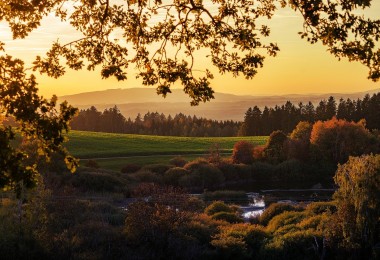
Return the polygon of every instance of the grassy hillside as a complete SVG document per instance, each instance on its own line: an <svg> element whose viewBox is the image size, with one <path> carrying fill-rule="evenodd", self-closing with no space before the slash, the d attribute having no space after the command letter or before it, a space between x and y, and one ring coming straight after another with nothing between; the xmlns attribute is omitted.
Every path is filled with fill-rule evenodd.
<svg viewBox="0 0 380 260"><path fill-rule="evenodd" d="M264 136L248 137L216 137L211 138L197 137L178 137L156 136L104 133L77 131L71 131L69 135L69 140L65 145L73 155L79 158L101 158L144 155L169 155L192 154L199 154L206 153L212 144L217 143L224 152L232 151L233 145L240 140L246 140L255 144L264 144L268 137Z"/></svg>

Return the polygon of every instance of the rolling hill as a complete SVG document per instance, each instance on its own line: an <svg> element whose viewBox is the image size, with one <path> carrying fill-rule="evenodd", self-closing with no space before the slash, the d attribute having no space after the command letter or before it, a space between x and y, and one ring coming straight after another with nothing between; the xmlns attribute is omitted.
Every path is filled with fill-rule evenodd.
<svg viewBox="0 0 380 260"><path fill-rule="evenodd" d="M148 111L174 115L180 112L189 115L219 120L234 120L238 121L243 120L245 112L249 107L257 105L261 108L265 106L272 106L284 104L288 100L295 104L301 102L305 103L311 101L316 105L321 99L326 99L330 96L334 96L337 101L341 98L348 98L352 99L363 98L366 93L371 94L380 92L380 89L373 90L354 93L337 93L315 94L302 95L298 94L271 96L259 96L237 95L222 93L215 93L215 99L210 102L203 103L195 107L190 106L190 99L181 89L173 89L171 94L164 98L157 95L154 89L150 88L131 88L127 89L113 89L75 94L59 97L59 100L66 100L71 104L81 109L85 109L94 106L100 111L117 105L122 114L127 118L130 117L134 119L138 113L144 114Z"/></svg>
<svg viewBox="0 0 380 260"><path fill-rule="evenodd" d="M101 158L139 156L162 155L175 155L198 154L207 153L211 145L218 143L222 152L231 152L235 143L240 140L244 140L261 145L265 144L268 138L267 136L239 137L213 137L209 138L201 137L184 137L162 136L119 134L80 131L71 131L68 136L69 140L65 145L74 156L84 159L89 158Z"/></svg>

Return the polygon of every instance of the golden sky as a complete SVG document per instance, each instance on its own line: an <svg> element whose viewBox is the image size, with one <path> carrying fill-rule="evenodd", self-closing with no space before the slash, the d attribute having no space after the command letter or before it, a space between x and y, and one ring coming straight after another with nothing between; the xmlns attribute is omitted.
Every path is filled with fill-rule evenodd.
<svg viewBox="0 0 380 260"><path fill-rule="evenodd" d="M247 80L243 77L235 78L228 74L220 75L216 69L210 69L214 74L215 78L211 83L215 91L243 95L266 95L343 92L356 92L380 88L380 82L375 83L367 79L368 69L361 64L344 60L339 61L326 51L325 47L320 44L311 45L299 37L297 33L302 30L302 17L290 9L280 9L270 21L271 33L270 40L278 43L280 51L277 57L269 57L264 61L264 66L252 80ZM42 26L30 34L25 40L13 40L7 24L0 22L0 40L6 43L6 51L15 57L19 57L30 63L38 55L44 56L52 42L58 39L62 43L68 42L80 36L70 25L61 22L52 15L43 20ZM49 98L52 94L63 95L117 88L130 88L142 86L141 82L135 79L136 72L131 68L127 81L119 82L113 79L102 80L99 71L89 72L85 70L79 71L68 71L65 76L58 79L54 79L43 76L37 75L41 94ZM371 9L365 11L366 16L380 19L380 0L374 0ZM201 60L201 64L209 64L206 62Z"/></svg>

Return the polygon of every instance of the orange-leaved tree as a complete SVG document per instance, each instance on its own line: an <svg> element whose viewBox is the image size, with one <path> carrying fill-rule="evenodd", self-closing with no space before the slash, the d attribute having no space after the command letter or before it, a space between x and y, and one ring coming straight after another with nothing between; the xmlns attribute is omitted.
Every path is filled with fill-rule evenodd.
<svg viewBox="0 0 380 260"><path fill-rule="evenodd" d="M234 144L232 158L233 163L237 163L250 164L253 162L253 145L250 143L246 141L240 141Z"/></svg>
<svg viewBox="0 0 380 260"><path fill-rule="evenodd" d="M317 148L318 153L322 155L326 159L336 163L340 162L341 163L347 161L348 157L351 156L361 155L365 153L375 152L377 140L370 133L365 127L365 121L363 120L357 122L350 122L343 120L339 120L335 117L330 120L324 121L319 121L314 124L312 129L310 141L313 146Z"/></svg>

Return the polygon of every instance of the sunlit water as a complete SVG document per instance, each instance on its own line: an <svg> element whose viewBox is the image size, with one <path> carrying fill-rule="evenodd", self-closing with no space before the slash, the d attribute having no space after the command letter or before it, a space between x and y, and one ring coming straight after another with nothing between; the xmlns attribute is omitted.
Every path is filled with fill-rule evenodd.
<svg viewBox="0 0 380 260"><path fill-rule="evenodd" d="M249 206L243 206L239 207L243 210L243 214L242 215L244 219L248 219L256 217L261 215L263 212L265 208L265 202L263 196L258 193L248 193L247 195L251 202L247 205Z"/></svg>

